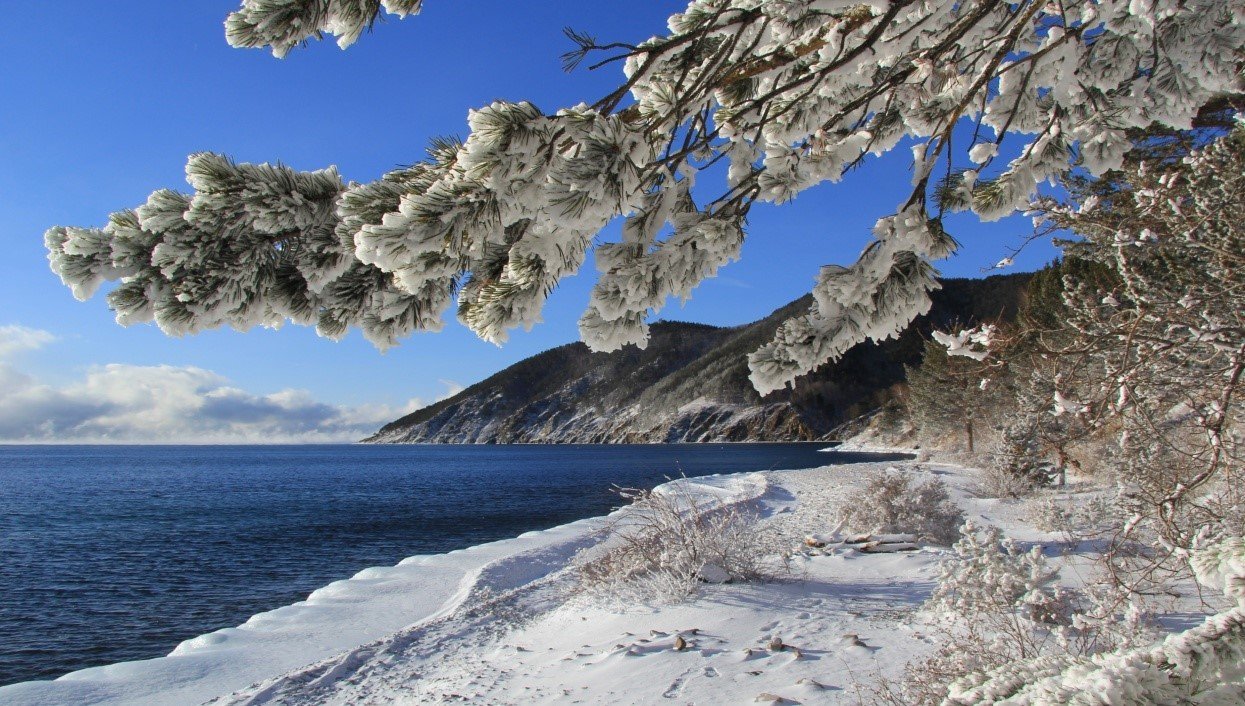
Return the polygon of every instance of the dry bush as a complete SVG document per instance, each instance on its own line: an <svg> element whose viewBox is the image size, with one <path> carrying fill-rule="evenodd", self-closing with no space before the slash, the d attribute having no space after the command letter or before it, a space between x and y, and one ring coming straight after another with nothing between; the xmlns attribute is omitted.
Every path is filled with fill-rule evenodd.
<svg viewBox="0 0 1245 706"><path fill-rule="evenodd" d="M948 546L956 540L963 517L961 510L950 500L945 485L940 479L931 477L923 482L915 482L911 476L890 469L874 478L847 500L840 511L840 519L845 528L853 532L914 534L922 541Z"/></svg>
<svg viewBox="0 0 1245 706"><path fill-rule="evenodd" d="M616 489L631 504L612 517L603 531L603 542L576 557L581 590L592 597L676 601L691 595L700 584L762 580L780 575L788 565L777 534L760 522L758 515L736 504L695 497L684 484L676 483L654 490Z"/></svg>

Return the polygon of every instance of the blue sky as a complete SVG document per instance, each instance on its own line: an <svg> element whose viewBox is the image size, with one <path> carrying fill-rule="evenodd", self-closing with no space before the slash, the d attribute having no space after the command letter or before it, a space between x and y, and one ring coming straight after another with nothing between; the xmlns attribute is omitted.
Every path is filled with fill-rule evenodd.
<svg viewBox="0 0 1245 706"><path fill-rule="evenodd" d="M356 333L336 344L299 327L238 333L226 330L173 340L152 326L117 327L101 296L79 304L47 267L41 234L51 225L100 226L111 211L138 205L156 188L186 189L183 170L187 154L207 150L226 153L240 161L279 161L304 170L335 164L347 180L368 181L396 166L420 160L430 137L465 133L466 111L497 99L530 100L548 112L606 94L621 78L617 67L566 74L558 57L571 46L560 30L569 25L605 39L636 41L663 31L665 18L684 4L668 0L622 3L563 0L532 3L468 0L428 2L420 17L387 20L345 53L328 40L296 51L282 61L263 51L231 49L224 40L222 22L235 0L116 0L106 3L28 3L22 9L24 32L9 32L0 51L0 235L8 251L0 270L0 339L0 405L0 439L69 437L77 419L99 422L74 438L126 440L343 439L403 411L427 403L544 349L572 341L595 276L594 267L565 282L551 298L542 324L530 332L517 331L503 348L480 341L454 321L442 333L416 335L382 356ZM906 197L910 154L901 149L834 184L807 191L790 205L754 208L742 259L699 288L684 307L673 301L658 317L730 325L752 321L808 291L821 264L850 262L867 242L871 225ZM978 276L1031 231L1024 218L983 225L966 216L950 223L964 249L939 267L948 276ZM148 409L166 390L155 383L150 398L118 402L111 390L159 379L188 395L185 405L157 412ZM1051 247L1030 248L1017 262L1017 269L1034 269L1054 256ZM299 417L301 426L290 429L280 418ZM237 405L203 404L226 397Z"/></svg>

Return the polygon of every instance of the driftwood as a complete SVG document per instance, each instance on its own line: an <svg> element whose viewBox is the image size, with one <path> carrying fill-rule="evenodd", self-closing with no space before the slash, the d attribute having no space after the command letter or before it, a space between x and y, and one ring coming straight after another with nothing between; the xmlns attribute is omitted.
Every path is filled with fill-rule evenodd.
<svg viewBox="0 0 1245 706"><path fill-rule="evenodd" d="M910 534L863 534L847 538L844 543L849 544L864 544L873 542L886 544L897 543L915 543L917 539L916 535Z"/></svg>
<svg viewBox="0 0 1245 706"><path fill-rule="evenodd" d="M851 536L841 540L836 536L830 536L810 534L805 537L804 544L811 548L823 548L832 544L839 544L852 547L863 553L885 553L907 551L913 551L920 548L916 535L899 533L890 534L864 534Z"/></svg>

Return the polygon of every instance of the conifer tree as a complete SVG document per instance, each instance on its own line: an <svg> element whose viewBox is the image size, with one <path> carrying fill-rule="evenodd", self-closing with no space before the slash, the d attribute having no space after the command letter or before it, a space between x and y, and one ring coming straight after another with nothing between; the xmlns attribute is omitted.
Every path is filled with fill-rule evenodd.
<svg viewBox="0 0 1245 706"><path fill-rule="evenodd" d="M975 453L981 422L986 413L1006 397L1005 365L997 356L989 357L987 348L980 348L980 356L953 353L960 348L950 350L936 338L926 342L920 365L905 367L909 390L907 404L912 419L921 438L932 440L944 439L948 436L961 437L968 453ZM947 341L963 335L962 331L952 336L943 336Z"/></svg>
<svg viewBox="0 0 1245 706"><path fill-rule="evenodd" d="M1004 355L1010 371L1009 401L1002 405L1000 441L996 465L1009 479L1029 488L1054 482L1061 485L1065 482L1068 468L1081 466L1068 449L1094 433L1094 428L1081 416L1056 410L1054 392L1080 397L1081 389L1073 389L1072 381L1061 377L1063 361L1056 352L1073 348L1078 334L1066 324L1071 314L1070 303L1064 300L1065 282L1077 281L1111 287L1116 281L1113 271L1105 265L1068 255L1035 273L1028 285L1015 332Z"/></svg>

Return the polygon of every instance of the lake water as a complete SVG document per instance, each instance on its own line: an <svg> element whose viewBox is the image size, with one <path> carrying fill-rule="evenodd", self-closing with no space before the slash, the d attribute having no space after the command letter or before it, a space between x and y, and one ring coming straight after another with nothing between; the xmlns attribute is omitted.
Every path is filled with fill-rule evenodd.
<svg viewBox="0 0 1245 706"><path fill-rule="evenodd" d="M811 467L864 459L868 455L818 452L825 444L707 444L630 446L0 446L0 684L54 677L83 667L167 655L181 640L244 622L250 615L301 600L314 589L370 566L391 565L410 555L439 553L606 513L619 503L610 486L651 487L672 476Z"/></svg>

